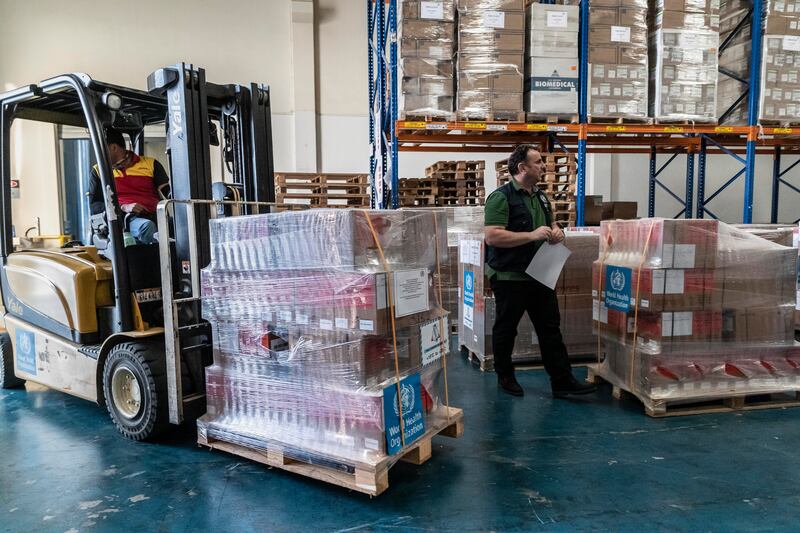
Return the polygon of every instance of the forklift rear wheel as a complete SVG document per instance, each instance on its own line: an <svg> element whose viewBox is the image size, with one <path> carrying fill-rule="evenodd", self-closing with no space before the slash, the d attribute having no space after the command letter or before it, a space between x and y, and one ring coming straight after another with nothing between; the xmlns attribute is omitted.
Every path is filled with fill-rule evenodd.
<svg viewBox="0 0 800 533"><path fill-rule="evenodd" d="M14 371L13 349L10 337L7 333L0 333L0 340L0 372L0 388L7 389L23 387L25 381L16 377Z"/></svg>
<svg viewBox="0 0 800 533"><path fill-rule="evenodd" d="M103 375L103 387L106 404L112 419L120 432L125 436L133 440L144 440L155 436L167 427L168 410L165 366L163 348L156 343L140 342L126 342L113 347L105 363Z"/></svg>

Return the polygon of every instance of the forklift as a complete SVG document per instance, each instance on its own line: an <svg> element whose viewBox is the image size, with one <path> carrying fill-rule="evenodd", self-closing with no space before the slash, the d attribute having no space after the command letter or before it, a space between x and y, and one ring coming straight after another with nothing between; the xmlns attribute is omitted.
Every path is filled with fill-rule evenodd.
<svg viewBox="0 0 800 533"><path fill-rule="evenodd" d="M173 424L199 416L205 411L205 367L212 362L211 327L201 316L199 271L210 262L209 218L268 212L274 201L270 90L264 85L218 85L206 81L204 69L181 63L155 71L147 79L147 92L102 82L81 73L66 74L0 94L0 284L5 332L0 335L0 387L11 388L34 382L105 406L118 430L127 438L141 440L152 438ZM105 210L91 218L91 242L72 241L57 249L14 248L11 208L11 126L18 118L87 129L102 188ZM158 244L133 244L125 239L127 221L118 201L104 132L109 126L129 136L133 151L143 154L145 126L163 125L166 129L170 181L168 193L158 206L159 240ZM219 144L217 123L223 135L222 159L229 173L228 183L212 183L210 147Z"/></svg>

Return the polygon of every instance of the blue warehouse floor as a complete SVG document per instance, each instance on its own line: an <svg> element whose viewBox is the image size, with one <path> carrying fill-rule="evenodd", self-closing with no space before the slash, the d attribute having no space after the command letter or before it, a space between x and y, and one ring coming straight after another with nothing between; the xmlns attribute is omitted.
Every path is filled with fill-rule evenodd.
<svg viewBox="0 0 800 533"><path fill-rule="evenodd" d="M800 476L800 410L776 410L658 419L647 418L638 402L613 400L607 386L596 396L578 401L552 401L543 370L519 373L528 396L519 400L498 392L493 374L483 374L461 358L450 358L451 402L464 409L466 431L462 439L434 438L434 457L422 467L401 463L390 470L388 491L375 499L196 446L191 431L150 444L132 443L118 436L104 411L89 403L45 389L0 391L0 531L87 531L304 531L493 530L497 531L676 530L796 530L800 496L796 483Z"/></svg>

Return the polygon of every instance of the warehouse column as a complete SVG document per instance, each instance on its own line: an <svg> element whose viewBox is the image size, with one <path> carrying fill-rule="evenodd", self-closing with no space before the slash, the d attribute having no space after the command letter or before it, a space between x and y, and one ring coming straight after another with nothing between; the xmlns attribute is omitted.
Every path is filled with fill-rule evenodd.
<svg viewBox="0 0 800 533"><path fill-rule="evenodd" d="M319 170L318 160L317 98L315 47L315 16L313 0L292 0L292 22L291 29L293 64L292 80L294 109L294 148L295 170L299 172L315 172Z"/></svg>

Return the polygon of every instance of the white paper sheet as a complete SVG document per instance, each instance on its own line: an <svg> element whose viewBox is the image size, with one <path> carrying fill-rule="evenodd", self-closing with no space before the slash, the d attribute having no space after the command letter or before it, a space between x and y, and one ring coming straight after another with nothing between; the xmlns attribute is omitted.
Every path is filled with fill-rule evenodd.
<svg viewBox="0 0 800 533"><path fill-rule="evenodd" d="M526 270L527 274L549 288L554 289L564 265L571 252L562 242L555 244L543 243L533 258Z"/></svg>

